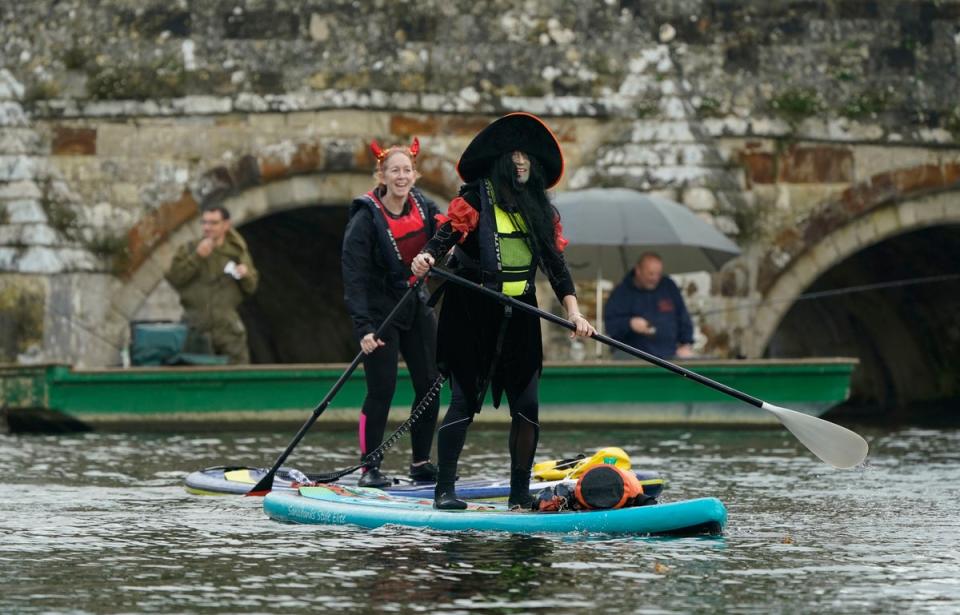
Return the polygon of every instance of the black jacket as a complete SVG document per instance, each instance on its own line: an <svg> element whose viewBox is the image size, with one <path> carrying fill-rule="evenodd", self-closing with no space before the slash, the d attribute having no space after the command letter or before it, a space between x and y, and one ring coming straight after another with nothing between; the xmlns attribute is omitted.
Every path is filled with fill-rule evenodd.
<svg viewBox="0 0 960 615"><path fill-rule="evenodd" d="M527 384L532 376L542 369L542 343L540 322L537 316L521 310L513 310L504 332L501 350L497 352L496 345L504 320L504 308L498 301L453 283L446 283L438 327L438 366L443 374L455 376L465 395L476 400L486 385L490 384L494 406L499 406L502 393L507 388L518 390ZM480 240L478 232L470 232L462 243L457 244L463 235L446 222L442 224L425 249L439 262L451 246L456 245L475 261L480 261L480 250L487 249ZM575 294L575 287L562 255L540 253L541 264L558 299ZM470 206L479 211L483 205L480 196L467 184L460 193ZM462 269L457 272L476 283L480 281L477 270ZM537 307L535 291L514 298Z"/></svg>
<svg viewBox="0 0 960 615"><path fill-rule="evenodd" d="M392 284L391 273L369 206L363 199L358 198L351 204L351 216L346 228L341 255L341 263L344 286L344 300L353 321L355 333L358 339L369 333L373 333L406 291ZM417 309L427 309L420 300L409 303L394 319L393 324L401 329L409 328ZM436 228L435 216L441 213L436 204L413 188L426 207L427 237L433 236Z"/></svg>

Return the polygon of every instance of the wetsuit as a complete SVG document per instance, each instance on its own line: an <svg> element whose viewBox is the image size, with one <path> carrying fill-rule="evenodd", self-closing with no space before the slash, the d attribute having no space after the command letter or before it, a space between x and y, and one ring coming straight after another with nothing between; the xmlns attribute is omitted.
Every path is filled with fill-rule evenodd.
<svg viewBox="0 0 960 615"><path fill-rule="evenodd" d="M437 205L413 188L400 215L391 214L380 201L382 194L373 191L355 199L351 207L351 216L346 229L342 253L342 269L347 307L352 318L357 341L375 331L405 293L408 286L410 261L423 247L436 228ZM426 305L424 296L410 302L395 317L380 338L386 345L363 357L367 391L358 425L361 458L382 443L388 415L397 382L398 354L402 356L408 367L415 392L414 407L418 404L438 375L435 364L436 320L432 309ZM428 461L440 402L435 398L411 429L413 463ZM379 461L369 466L379 467Z"/></svg>

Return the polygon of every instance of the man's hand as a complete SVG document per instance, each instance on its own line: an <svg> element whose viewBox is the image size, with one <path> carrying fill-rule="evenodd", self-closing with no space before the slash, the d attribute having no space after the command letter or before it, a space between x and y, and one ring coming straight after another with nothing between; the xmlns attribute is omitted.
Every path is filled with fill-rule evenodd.
<svg viewBox="0 0 960 615"><path fill-rule="evenodd" d="M248 274L248 270L244 264L238 264L234 270L234 278L238 280L244 278Z"/></svg>
<svg viewBox="0 0 960 615"><path fill-rule="evenodd" d="M207 258L212 252L214 248L214 243L212 239L204 237L197 245L196 250L196 254L202 258Z"/></svg>
<svg viewBox="0 0 960 615"><path fill-rule="evenodd" d="M629 322L631 329L636 333L643 335L654 335L655 330L647 320L641 317L632 317Z"/></svg>
<svg viewBox="0 0 960 615"><path fill-rule="evenodd" d="M677 346L676 357L681 358L690 358L694 356L694 353L691 345L687 344Z"/></svg>
<svg viewBox="0 0 960 615"><path fill-rule="evenodd" d="M414 275L419 278L425 275L435 263L434 258L429 254L424 252L415 256L411 264L411 270Z"/></svg>

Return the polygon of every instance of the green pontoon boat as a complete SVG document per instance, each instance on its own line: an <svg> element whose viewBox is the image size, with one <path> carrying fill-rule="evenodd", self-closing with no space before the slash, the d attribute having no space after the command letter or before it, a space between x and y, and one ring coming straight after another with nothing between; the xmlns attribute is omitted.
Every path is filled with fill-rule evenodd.
<svg viewBox="0 0 960 615"><path fill-rule="evenodd" d="M238 427L245 423L274 422L301 423L344 371L344 364L276 365L78 369L66 365L0 366L0 393L6 418L12 430L35 419L63 417L94 427L143 428L187 428L228 422ZM670 424L777 424L773 415L645 362L609 361L592 363L545 363L540 394L542 419L553 423ZM856 359L832 358L792 360L690 361L680 363L692 371L776 404L817 416L846 399ZM323 415L322 421L354 424L366 390L362 374L355 372ZM413 396L406 371L402 368L390 420L403 420L407 415ZM479 421L507 421L507 412L481 412Z"/></svg>

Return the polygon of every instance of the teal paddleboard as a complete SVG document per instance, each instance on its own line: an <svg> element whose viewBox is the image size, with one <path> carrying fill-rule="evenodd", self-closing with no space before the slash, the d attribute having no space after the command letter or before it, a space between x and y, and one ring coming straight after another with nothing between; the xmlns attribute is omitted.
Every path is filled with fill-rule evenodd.
<svg viewBox="0 0 960 615"><path fill-rule="evenodd" d="M569 512L516 512L499 503L471 502L464 511L440 511L432 508L432 500L396 496L380 490L329 485L320 487L303 487L297 492L272 492L264 498L264 510L269 517L280 522L311 524L355 525L367 528L396 525L454 531L501 531L517 533L584 533L689 535L722 533L727 514L724 506L717 498L706 498L612 510Z"/></svg>

